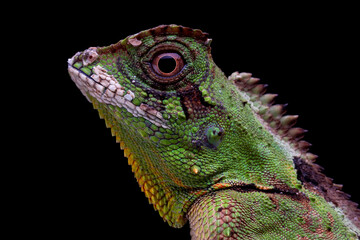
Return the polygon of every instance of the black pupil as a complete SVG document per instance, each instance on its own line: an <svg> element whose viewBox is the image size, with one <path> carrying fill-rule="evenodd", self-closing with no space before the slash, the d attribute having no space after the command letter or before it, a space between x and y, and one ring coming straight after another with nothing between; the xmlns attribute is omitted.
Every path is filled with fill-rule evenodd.
<svg viewBox="0 0 360 240"><path fill-rule="evenodd" d="M176 63L175 59L171 56L165 56L161 57L158 63L158 69L164 73L169 73L176 69Z"/></svg>

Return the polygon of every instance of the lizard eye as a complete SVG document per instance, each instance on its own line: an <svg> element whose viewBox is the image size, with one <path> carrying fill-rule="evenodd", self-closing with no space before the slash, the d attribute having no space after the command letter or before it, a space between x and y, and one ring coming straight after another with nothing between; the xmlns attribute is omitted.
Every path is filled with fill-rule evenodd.
<svg viewBox="0 0 360 240"><path fill-rule="evenodd" d="M186 85L188 75L194 70L193 62L196 56L185 46L179 43L175 42L166 42L164 43L160 43L156 45L148 50L142 55L141 62L140 66L145 74L146 77L143 79L149 80L148 84L155 88L160 89L176 89L180 86Z"/></svg>
<svg viewBox="0 0 360 240"><path fill-rule="evenodd" d="M154 57L151 63L152 68L157 75L164 78L170 78L174 77L181 72L181 71L184 67L184 61L182 57L178 53L172 52L166 52L157 55Z"/></svg>

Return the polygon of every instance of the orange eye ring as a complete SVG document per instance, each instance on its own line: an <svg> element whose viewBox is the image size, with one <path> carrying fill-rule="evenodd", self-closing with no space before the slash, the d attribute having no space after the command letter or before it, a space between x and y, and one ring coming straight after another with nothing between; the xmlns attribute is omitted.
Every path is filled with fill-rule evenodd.
<svg viewBox="0 0 360 240"><path fill-rule="evenodd" d="M156 74L157 74L162 77L169 78L176 76L184 67L184 61L182 57L178 54L173 52L167 52L156 55L152 61L152 67Z"/></svg>

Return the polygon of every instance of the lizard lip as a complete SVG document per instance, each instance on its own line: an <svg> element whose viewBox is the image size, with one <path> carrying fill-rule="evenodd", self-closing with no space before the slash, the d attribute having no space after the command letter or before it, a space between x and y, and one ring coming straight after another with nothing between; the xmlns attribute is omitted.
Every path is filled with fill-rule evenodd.
<svg viewBox="0 0 360 240"><path fill-rule="evenodd" d="M68 64L68 71L71 78L76 85L80 90L84 96L88 99L89 102L91 102L87 94L89 91L87 84L89 85L95 83L95 81L89 76L88 76L84 73L71 65L71 59L69 59Z"/></svg>

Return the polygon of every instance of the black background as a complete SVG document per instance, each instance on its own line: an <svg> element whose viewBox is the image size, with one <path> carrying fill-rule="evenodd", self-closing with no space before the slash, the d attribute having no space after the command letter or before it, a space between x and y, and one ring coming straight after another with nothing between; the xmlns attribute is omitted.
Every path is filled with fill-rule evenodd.
<svg viewBox="0 0 360 240"><path fill-rule="evenodd" d="M297 13L290 11L269 12L265 17L255 8L227 13L223 15L209 13L198 21L185 17L194 13L184 12L182 16L163 18L159 21L132 15L117 14L114 8L111 14L98 15L100 10L95 7L81 11L72 10L70 6L67 12L62 12L42 40L41 54L48 56L43 61L51 72L41 85L47 91L46 98L50 105L42 102L36 105L42 112L37 118L44 130L41 145L49 151L46 155L43 150L33 150L42 159L28 164L35 169L33 177L36 183L29 184L35 204L25 211L43 218L31 231L51 237L92 237L100 239L118 238L128 233L128 239L190 239L188 223L183 229L175 229L168 226L148 202L138 185L119 146L96 112L68 76L66 60L78 52L93 46L106 46L137 32L162 24L177 24L201 29L211 35L213 60L228 75L235 71L250 72L269 85L268 92L279 94L276 103L288 103L287 113L300 115L297 126L307 129L306 140L313 144L310 151L319 156L317 163L325 168L324 172L337 183L344 185L344 191L352 195L353 201L360 202L358 187L358 152L359 136L357 111L358 89L357 82L359 78L356 71L359 67L355 62L355 30L351 27L352 19L336 15L336 7L329 10L304 8ZM41 232L44 227L48 231Z"/></svg>

